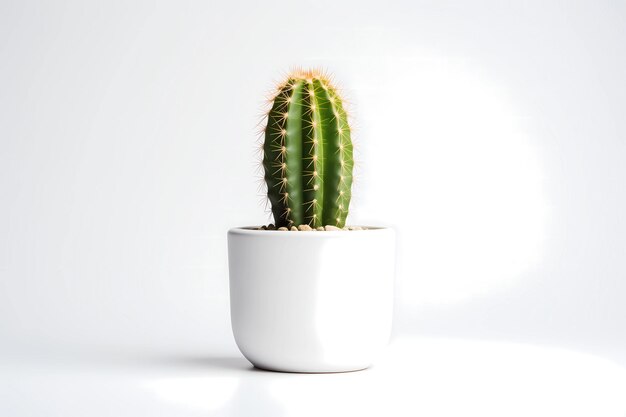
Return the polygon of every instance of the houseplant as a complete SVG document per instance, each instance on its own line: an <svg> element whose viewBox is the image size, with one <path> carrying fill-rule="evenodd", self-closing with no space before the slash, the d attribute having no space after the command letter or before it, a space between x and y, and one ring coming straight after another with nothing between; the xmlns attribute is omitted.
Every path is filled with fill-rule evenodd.
<svg viewBox="0 0 626 417"><path fill-rule="evenodd" d="M364 369L387 343L391 329L395 251L395 236L392 229L373 227L345 227L351 196L353 161L351 132L342 98L329 79L319 71L298 71L291 73L278 87L268 114L264 136L263 161L267 191L275 223L267 227L230 229L228 236L232 328L237 345L248 360L259 368L292 372L337 372Z"/></svg>

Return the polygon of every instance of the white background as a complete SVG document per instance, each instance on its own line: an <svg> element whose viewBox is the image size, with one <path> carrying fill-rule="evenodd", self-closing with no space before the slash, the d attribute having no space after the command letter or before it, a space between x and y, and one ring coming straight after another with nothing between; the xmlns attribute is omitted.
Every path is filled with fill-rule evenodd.
<svg viewBox="0 0 626 417"><path fill-rule="evenodd" d="M293 66L322 67L333 73L352 105L359 164L349 223L394 226L399 241L395 338L426 338L416 351L428 354L431 341L452 339L470 343L513 343L538 349L553 348L610 361L613 370L626 366L626 76L626 4L616 1L558 2L432 1L168 2L27 2L3 0L0 9L0 350L17 375L35 368L34 359L63 363L61 358L203 354L237 355L229 328L226 233L229 227L270 222L258 185L256 128L266 92ZM255 408L277 416L260 401ZM30 384L17 391L38 392ZM10 410L21 410L18 396Z"/></svg>

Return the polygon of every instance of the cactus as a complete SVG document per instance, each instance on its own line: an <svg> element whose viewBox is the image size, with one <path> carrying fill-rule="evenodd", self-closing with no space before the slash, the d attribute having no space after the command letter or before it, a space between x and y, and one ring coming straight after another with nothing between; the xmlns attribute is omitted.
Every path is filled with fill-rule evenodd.
<svg viewBox="0 0 626 417"><path fill-rule="evenodd" d="M263 160L264 176L276 226L285 227L308 225L314 228L328 225L344 227L349 207L353 174L353 146L351 140L351 133L342 99L328 77L317 71L304 71L298 70L291 73L278 87L268 114L263 147Z"/></svg>

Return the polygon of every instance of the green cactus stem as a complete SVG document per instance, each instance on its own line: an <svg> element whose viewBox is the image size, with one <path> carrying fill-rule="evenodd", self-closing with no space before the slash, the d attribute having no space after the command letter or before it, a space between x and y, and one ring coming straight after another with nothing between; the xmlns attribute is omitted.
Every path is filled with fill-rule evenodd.
<svg viewBox="0 0 626 417"><path fill-rule="evenodd" d="M306 224L314 228L328 225L343 227L348 213L353 175L353 148L350 129L342 100L337 91L327 77L316 71L294 71L278 88L268 115L263 150L263 164L268 194L276 226L297 226Z"/></svg>

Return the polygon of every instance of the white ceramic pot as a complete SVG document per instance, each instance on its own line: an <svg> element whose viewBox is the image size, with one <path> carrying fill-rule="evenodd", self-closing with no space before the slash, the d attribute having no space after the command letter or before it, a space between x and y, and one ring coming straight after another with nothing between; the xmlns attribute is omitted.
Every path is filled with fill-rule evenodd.
<svg viewBox="0 0 626 417"><path fill-rule="evenodd" d="M298 232L254 230L247 228L235 228L228 232L231 314L232 327L236 342L243 355L256 367L271 370L293 372L338 372L366 369L389 340L392 325L395 254L395 232L388 228L374 228L356 231L322 231Z"/></svg>

